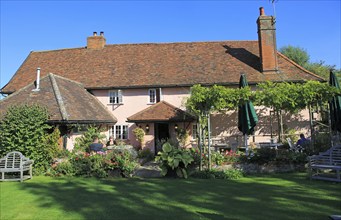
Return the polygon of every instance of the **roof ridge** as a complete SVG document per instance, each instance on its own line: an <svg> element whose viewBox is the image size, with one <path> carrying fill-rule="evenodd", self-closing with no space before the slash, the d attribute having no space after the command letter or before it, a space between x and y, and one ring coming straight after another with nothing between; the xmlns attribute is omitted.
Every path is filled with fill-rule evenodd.
<svg viewBox="0 0 341 220"><path fill-rule="evenodd" d="M16 75L17 73L24 64L26 63L32 52L32 50L27 57L26 57L24 61L19 67L9 81L0 89L0 93L2 93L3 88L5 88L13 79Z"/></svg>
<svg viewBox="0 0 341 220"><path fill-rule="evenodd" d="M298 64L292 60L288 58L288 57L281 53L282 52L277 51L278 56L279 55L286 60L295 66L303 71L304 71L309 74L314 76L325 81L325 79L318 75L306 69Z"/></svg>
<svg viewBox="0 0 341 220"><path fill-rule="evenodd" d="M34 86L34 83L36 80L34 81L31 83L30 83L16 91L10 95L9 95L6 97L2 99L0 99L0 102L9 98L10 97L16 96L15 95L20 93L21 91L26 89L31 86L32 86L32 83ZM48 75L44 76L41 78L40 77L40 81L41 81L47 77L47 76Z"/></svg>
<svg viewBox="0 0 341 220"><path fill-rule="evenodd" d="M117 123L118 120L117 119L107 108L100 100L92 95L88 90L83 87L81 83L80 86L82 86L82 89L84 89L87 95L89 95L89 97L90 97L94 100L105 109L108 114L116 121L115 123Z"/></svg>
<svg viewBox="0 0 341 220"><path fill-rule="evenodd" d="M68 120L68 117L66 109L63 101L62 98L59 88L56 81L54 77L54 74L50 73L48 75L51 81L53 89L57 102L59 106L59 107L62 117L63 120Z"/></svg>
<svg viewBox="0 0 341 220"><path fill-rule="evenodd" d="M230 42L259 42L256 40L215 40L217 41L214 40L210 41L191 41L185 42L187 41L175 42L159 42L155 43L151 42L137 43L130 43L106 44L105 47L112 46L121 46L138 45L160 45L177 44L192 44L209 43L213 43Z"/></svg>
<svg viewBox="0 0 341 220"><path fill-rule="evenodd" d="M50 73L48 74L53 74L53 76L61 79L64 80L74 83L81 85L79 86L84 86L83 83L73 80L70 79L59 75L57 74Z"/></svg>
<svg viewBox="0 0 341 220"><path fill-rule="evenodd" d="M103 47L121 46L140 45L160 45L179 44L191 44L210 43L230 42L259 42L256 40L214 40L210 41L192 41L168 42L159 42L155 43L151 42L133 43L123 43L111 44L107 44ZM83 49L87 49L86 46L82 46L84 47L65 48L54 49L46 50L42 50L32 51L29 53L36 53L53 52L69 50Z"/></svg>
<svg viewBox="0 0 341 220"><path fill-rule="evenodd" d="M69 50L84 49L86 49L85 45L84 47L67 48L52 49L48 50L43 50L31 51L31 53L36 53L51 52L60 51Z"/></svg>

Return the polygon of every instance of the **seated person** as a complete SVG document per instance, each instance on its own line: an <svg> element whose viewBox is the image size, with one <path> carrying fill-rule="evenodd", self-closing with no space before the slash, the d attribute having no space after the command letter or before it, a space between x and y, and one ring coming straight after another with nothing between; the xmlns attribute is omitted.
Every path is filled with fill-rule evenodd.
<svg viewBox="0 0 341 220"><path fill-rule="evenodd" d="M112 149L114 146L115 144L116 146L116 142L113 137L114 136L110 136L109 139L109 140L106 144L106 145L108 149Z"/></svg>
<svg viewBox="0 0 341 220"><path fill-rule="evenodd" d="M93 151L95 152L102 151L105 146L105 145L99 142L99 140L98 136L94 136L93 139L93 143L89 145L90 151L90 152Z"/></svg>
<svg viewBox="0 0 341 220"><path fill-rule="evenodd" d="M115 143L113 136L111 136L110 135L109 140L106 145L107 146L109 146L116 145L116 141Z"/></svg>
<svg viewBox="0 0 341 220"><path fill-rule="evenodd" d="M304 134L300 134L300 139L297 141L296 146L301 146L302 147L306 144L308 140L305 138Z"/></svg>

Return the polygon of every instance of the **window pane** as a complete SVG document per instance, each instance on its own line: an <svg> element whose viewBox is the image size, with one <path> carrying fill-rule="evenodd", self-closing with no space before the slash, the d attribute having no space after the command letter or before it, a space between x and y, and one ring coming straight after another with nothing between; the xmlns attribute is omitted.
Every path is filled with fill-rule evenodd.
<svg viewBox="0 0 341 220"><path fill-rule="evenodd" d="M192 127L192 138L193 140L197 139L197 124L193 124Z"/></svg>
<svg viewBox="0 0 341 220"><path fill-rule="evenodd" d="M120 90L113 90L109 92L109 103L116 104L122 103L123 100L122 95L122 91Z"/></svg>
<svg viewBox="0 0 341 220"><path fill-rule="evenodd" d="M122 139L121 134L122 133L121 130L121 126L120 125L116 125L115 127L116 129L115 133L116 139Z"/></svg>
<svg viewBox="0 0 341 220"><path fill-rule="evenodd" d="M128 126L126 125L124 125L122 126L123 130L122 138L124 139L128 139Z"/></svg>
<svg viewBox="0 0 341 220"><path fill-rule="evenodd" d="M149 102L151 103L155 103L156 101L156 93L155 89L150 89L149 92Z"/></svg>

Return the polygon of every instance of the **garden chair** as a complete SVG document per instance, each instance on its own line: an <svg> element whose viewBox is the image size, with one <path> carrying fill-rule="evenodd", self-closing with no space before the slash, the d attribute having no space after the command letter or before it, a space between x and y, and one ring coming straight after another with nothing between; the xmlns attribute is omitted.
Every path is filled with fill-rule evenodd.
<svg viewBox="0 0 341 220"><path fill-rule="evenodd" d="M0 159L0 169L1 177L0 181L13 181L20 180L21 182L26 179L31 179L32 177L32 166L34 161L29 159L22 155L22 153L17 151L12 151L14 152L8 152L6 156ZM12 178L5 179L5 173L20 173L20 177L12 176L8 176ZM24 171L28 171L29 175L24 175Z"/></svg>
<svg viewBox="0 0 341 220"><path fill-rule="evenodd" d="M302 152L302 150L303 150L301 146L297 146L294 144L292 142L291 138L288 138L286 139L288 143L290 148L289 149L290 151L295 152Z"/></svg>

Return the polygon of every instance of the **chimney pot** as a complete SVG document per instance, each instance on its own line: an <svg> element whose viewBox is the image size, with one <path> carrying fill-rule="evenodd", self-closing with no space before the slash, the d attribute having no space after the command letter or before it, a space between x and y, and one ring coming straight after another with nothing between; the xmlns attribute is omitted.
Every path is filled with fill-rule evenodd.
<svg viewBox="0 0 341 220"><path fill-rule="evenodd" d="M40 69L38 66L36 73L37 74L36 79L35 85L36 85L35 89L34 89L31 91L38 92L40 89Z"/></svg>
<svg viewBox="0 0 341 220"><path fill-rule="evenodd" d="M97 36L97 32L93 32L93 36L88 37L87 40L87 49L103 49L106 43L106 39L104 37L104 32L100 32L100 36Z"/></svg>
<svg viewBox="0 0 341 220"><path fill-rule="evenodd" d="M264 8L262 7L259 8L260 12L260 16L264 16L265 15Z"/></svg>

